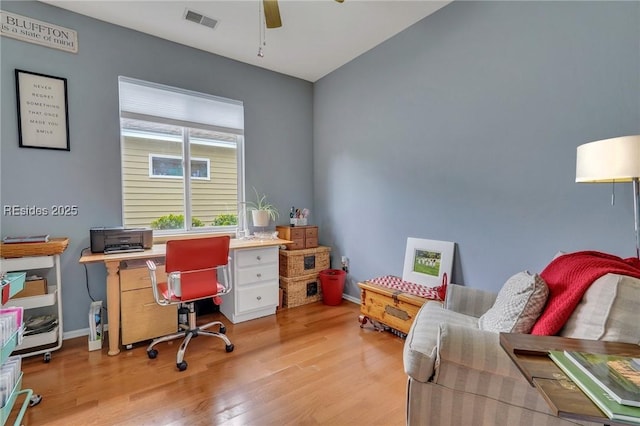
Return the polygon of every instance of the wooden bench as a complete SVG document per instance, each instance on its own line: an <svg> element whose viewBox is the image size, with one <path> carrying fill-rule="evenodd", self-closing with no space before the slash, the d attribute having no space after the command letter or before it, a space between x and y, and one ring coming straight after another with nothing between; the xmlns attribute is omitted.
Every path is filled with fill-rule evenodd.
<svg viewBox="0 0 640 426"><path fill-rule="evenodd" d="M361 290L361 301L360 308L361 314L358 319L361 328L370 321L376 330L381 331L388 330L403 338L406 336L419 309L429 300L441 301L444 297L445 287L427 287L403 281L398 277L386 276L358 283Z"/></svg>

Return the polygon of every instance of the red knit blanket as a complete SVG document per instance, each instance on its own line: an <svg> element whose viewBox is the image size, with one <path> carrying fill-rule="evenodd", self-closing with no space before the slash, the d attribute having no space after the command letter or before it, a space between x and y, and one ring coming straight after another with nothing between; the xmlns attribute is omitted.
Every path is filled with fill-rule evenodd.
<svg viewBox="0 0 640 426"><path fill-rule="evenodd" d="M540 275L546 282L550 290L548 300L544 310L532 329L531 334L538 335L554 335L559 332L577 306L590 285L596 280L607 273L613 273L640 278L640 261L636 258L623 259L609 254L593 251L582 251L559 256L550 263Z"/></svg>

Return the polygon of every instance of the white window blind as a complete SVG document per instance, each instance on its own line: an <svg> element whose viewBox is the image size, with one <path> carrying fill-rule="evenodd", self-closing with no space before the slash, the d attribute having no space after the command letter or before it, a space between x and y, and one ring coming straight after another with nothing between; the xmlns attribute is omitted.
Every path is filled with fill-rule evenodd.
<svg viewBox="0 0 640 426"><path fill-rule="evenodd" d="M119 76L119 92L121 117L147 121L160 122L185 127L198 128L241 135L244 133L244 118L243 103L239 101L144 81Z"/></svg>

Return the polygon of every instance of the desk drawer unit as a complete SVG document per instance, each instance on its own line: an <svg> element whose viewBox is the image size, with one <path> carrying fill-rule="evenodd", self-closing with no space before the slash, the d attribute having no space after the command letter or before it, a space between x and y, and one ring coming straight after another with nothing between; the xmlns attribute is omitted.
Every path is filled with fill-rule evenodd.
<svg viewBox="0 0 640 426"><path fill-rule="evenodd" d="M177 330L177 305L167 306L161 306L156 303L153 294L148 270L145 263L140 261L133 262L122 262L120 272L121 324L121 341L123 345L130 345L134 343L151 339L160 336L172 333ZM157 275L159 280L166 279L164 265L157 264Z"/></svg>
<svg viewBox="0 0 640 426"><path fill-rule="evenodd" d="M279 301L278 272L278 246L251 249L236 249L231 252L232 262L233 291L223 297L224 301L220 306L220 310L231 322L236 323L274 314Z"/></svg>

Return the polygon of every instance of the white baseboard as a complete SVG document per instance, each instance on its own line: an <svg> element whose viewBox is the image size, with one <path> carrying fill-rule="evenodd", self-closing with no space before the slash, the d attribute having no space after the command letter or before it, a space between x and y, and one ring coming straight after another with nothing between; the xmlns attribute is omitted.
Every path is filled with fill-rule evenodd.
<svg viewBox="0 0 640 426"><path fill-rule="evenodd" d="M343 297L344 299L357 304L361 304L359 303L361 302L359 298L351 296L352 295L344 294L343 292Z"/></svg>
<svg viewBox="0 0 640 426"><path fill-rule="evenodd" d="M90 330L87 326L87 328L75 330L67 332L63 332L63 340L71 339L77 337L88 336ZM108 331L109 328L107 323L105 326L104 324L104 331Z"/></svg>

